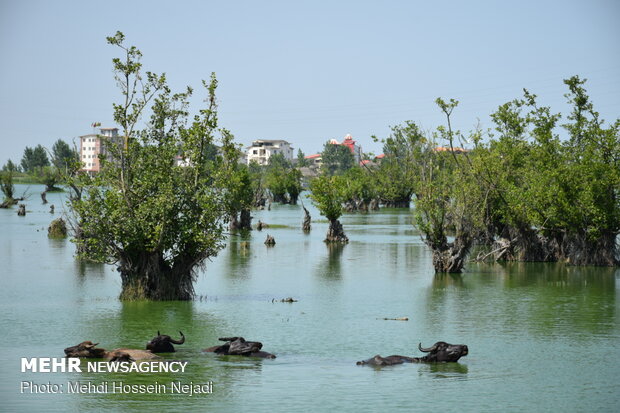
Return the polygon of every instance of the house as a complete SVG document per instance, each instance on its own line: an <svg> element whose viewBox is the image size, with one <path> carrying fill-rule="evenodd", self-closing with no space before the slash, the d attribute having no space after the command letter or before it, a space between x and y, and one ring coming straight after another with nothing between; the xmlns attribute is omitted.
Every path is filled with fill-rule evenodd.
<svg viewBox="0 0 620 413"><path fill-rule="evenodd" d="M340 144L347 147L348 147L353 155L355 160L355 163L359 163L361 161L362 155L362 149L360 145L356 143L356 142L349 133L344 138L342 143Z"/></svg>
<svg viewBox="0 0 620 413"><path fill-rule="evenodd" d="M92 174L99 172L101 167L99 159L100 155L106 156L110 153L107 148L109 144L123 145L123 138L118 133L118 128L99 128L99 133L96 133L80 136L80 159L83 165L82 170ZM100 125L95 123L93 126L95 128Z"/></svg>
<svg viewBox="0 0 620 413"><path fill-rule="evenodd" d="M320 167L322 162L322 155L320 154L312 154L314 155L309 155L304 157L307 161L310 166Z"/></svg>
<svg viewBox="0 0 620 413"><path fill-rule="evenodd" d="M275 154L282 154L286 160L293 162L293 148L290 143L284 140L256 140L252 142L252 146L248 147L246 151L246 156L247 164L253 161L257 162L260 165L267 165L271 156Z"/></svg>

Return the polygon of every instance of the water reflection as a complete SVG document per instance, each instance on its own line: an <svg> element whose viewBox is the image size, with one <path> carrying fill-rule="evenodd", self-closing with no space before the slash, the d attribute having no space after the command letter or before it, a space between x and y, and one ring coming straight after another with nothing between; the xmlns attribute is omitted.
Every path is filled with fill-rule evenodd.
<svg viewBox="0 0 620 413"><path fill-rule="evenodd" d="M336 243L326 243L327 255L323 263L317 267L317 271L320 277L332 280L340 280L342 276L341 272L342 262L341 262L344 249L346 248L346 244Z"/></svg>
<svg viewBox="0 0 620 413"><path fill-rule="evenodd" d="M93 262L94 261L76 259L73 264L75 270L75 274L79 277L76 278L81 285L86 277L99 278L104 278L106 270L105 264Z"/></svg>
<svg viewBox="0 0 620 413"><path fill-rule="evenodd" d="M565 336L574 337L595 334L607 334L616 327L616 285L615 268L575 267L546 263L511 263L489 265L471 265L464 275L439 274L435 276L428 292L428 321L431 326L446 323L471 323L481 331L501 331L507 334L516 335L527 333L544 337Z"/></svg>
<svg viewBox="0 0 620 413"><path fill-rule="evenodd" d="M468 366L459 362L454 363L430 363L424 364L424 367L420 369L420 374L425 374L430 373L433 378L444 379L442 378L453 379L466 379L466 375L468 374Z"/></svg>
<svg viewBox="0 0 620 413"><path fill-rule="evenodd" d="M228 273L232 276L236 276L249 277L251 274L252 252L252 246L251 237L249 231L245 231L235 236L230 237L226 252L230 271Z"/></svg>

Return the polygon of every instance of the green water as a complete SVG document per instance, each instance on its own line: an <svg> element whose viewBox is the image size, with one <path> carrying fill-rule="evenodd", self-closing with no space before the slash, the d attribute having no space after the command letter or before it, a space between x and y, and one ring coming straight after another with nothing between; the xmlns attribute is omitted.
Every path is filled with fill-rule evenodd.
<svg viewBox="0 0 620 413"><path fill-rule="evenodd" d="M193 302L119 303L120 278L113 267L74 261L74 246L67 240L48 240L46 230L53 217L37 195L43 188L31 186L27 217L18 217L15 210L0 210L0 376L0 411L219 411L317 411L360 412L421 411L608 412L620 410L620 307L617 301L620 270L604 268L577 268L551 264L469 265L463 276L434 276L430 254L410 224L410 211L384 210L370 214L349 214L341 219L351 242L342 248L329 248L322 242L327 229L326 222L314 223L310 235L301 233L302 207L274 206L271 211L254 211L254 223L259 220L277 226L243 237L231 237L228 246L202 272L196 286L197 300ZM20 373L20 357L62 357L64 348L89 339L106 348L129 347L142 348L158 331L176 337L181 329L188 339L168 359L189 361L186 373L133 374L107 373ZM21 381L64 384L77 381L99 383L121 381L130 384L213 382L212 395L140 394L20 394ZM470 354L455 364L408 364L377 369L354 364L376 354L418 355L417 342L427 346L439 340L469 345ZM278 354L275 360L222 357L200 351L217 343L218 337L235 335L263 342L263 350ZM56 218L62 213L62 194L49 194L47 199L56 206ZM268 232L278 243L271 249L262 244ZM288 296L298 300L294 303L271 302ZM408 317L410 321L384 321L384 317ZM314 221L322 219L314 208L310 209Z"/></svg>

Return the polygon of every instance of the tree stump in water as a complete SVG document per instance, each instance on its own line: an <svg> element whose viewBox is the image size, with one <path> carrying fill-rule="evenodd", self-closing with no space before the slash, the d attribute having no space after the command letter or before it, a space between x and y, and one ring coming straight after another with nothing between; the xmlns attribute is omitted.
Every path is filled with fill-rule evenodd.
<svg viewBox="0 0 620 413"><path fill-rule="evenodd" d="M332 243L348 243L349 241L348 237L345 235L342 224L337 220L330 220L330 224L325 241L323 242Z"/></svg>
<svg viewBox="0 0 620 413"><path fill-rule="evenodd" d="M240 218L239 227L240 229L244 229L251 230L251 223L252 217L249 209L242 209L240 213Z"/></svg>
<svg viewBox="0 0 620 413"><path fill-rule="evenodd" d="M368 208L370 210L378 210L379 208L379 200L375 198L373 198L370 202Z"/></svg>
<svg viewBox="0 0 620 413"><path fill-rule="evenodd" d="M18 210L17 213L18 216L25 216L26 214L25 204L19 204Z"/></svg>
<svg viewBox="0 0 620 413"><path fill-rule="evenodd" d="M61 218L53 220L48 228L48 238L65 238L67 235L67 227L65 221Z"/></svg>
<svg viewBox="0 0 620 413"><path fill-rule="evenodd" d="M41 197L43 204L47 204L48 202L46 198L46 191L45 191L41 193Z"/></svg>
<svg viewBox="0 0 620 413"><path fill-rule="evenodd" d="M304 218L302 226L302 230L305 232L309 232L311 228L311 217L308 210L304 207L303 207L305 215Z"/></svg>
<svg viewBox="0 0 620 413"><path fill-rule="evenodd" d="M467 232L456 236L454 242L448 243L446 239L443 239L439 245L430 245L432 250L433 263L436 273L461 273L466 259L469 253L473 240Z"/></svg>
<svg viewBox="0 0 620 413"><path fill-rule="evenodd" d="M266 239L264 243L264 244L268 246L274 246L276 243L274 237L267 235Z"/></svg>

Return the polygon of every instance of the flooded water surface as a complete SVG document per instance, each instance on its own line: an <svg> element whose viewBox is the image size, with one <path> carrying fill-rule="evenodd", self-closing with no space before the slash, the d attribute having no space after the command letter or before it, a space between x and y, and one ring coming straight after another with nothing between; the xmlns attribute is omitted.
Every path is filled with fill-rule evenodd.
<svg viewBox="0 0 620 413"><path fill-rule="evenodd" d="M50 221L63 213L63 193L48 194L47 199L57 207L54 216L38 197L41 187L31 185L26 217L18 217L15 209L0 209L0 356L0 411L143 411L147 410L204 411L336 411L340 412L443 411L477 412L492 411L538 412L555 410L569 412L618 411L620 404L618 361L620 357L620 307L617 301L620 270L594 267L580 268L554 264L469 264L464 275L434 275L430 253L411 224L411 211L388 209L369 214L346 214L341 220L351 243L340 247L329 247L323 242L328 223L312 207L312 232L301 232L302 207L274 205L270 211L253 211L254 218L272 225L260 232L230 236L227 247L202 270L196 285L197 300L190 302L119 302L120 278L114 267L77 261L70 240L49 240L46 233ZM165 359L188 362L184 373L21 373L20 361L24 357L62 357L64 348L89 339L105 348L142 348L159 330L176 338L182 330L187 341ZM419 356L418 342L427 347L440 340L469 346L469 354L454 364L408 364L379 368L355 365L377 354ZM67 384L75 382L140 384L212 384L212 394L187 394L119 392L68 394ZM263 350L277 354L276 360L219 356L201 351L225 336L240 336L263 343ZM22 382L64 384L63 394L21 392ZM263 243L267 234L275 236L276 246L267 248ZM290 296L298 302L278 302ZM384 320L407 316L408 321Z"/></svg>

